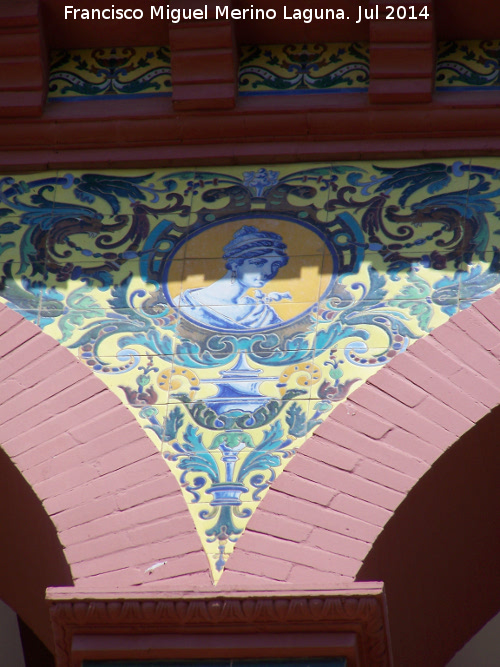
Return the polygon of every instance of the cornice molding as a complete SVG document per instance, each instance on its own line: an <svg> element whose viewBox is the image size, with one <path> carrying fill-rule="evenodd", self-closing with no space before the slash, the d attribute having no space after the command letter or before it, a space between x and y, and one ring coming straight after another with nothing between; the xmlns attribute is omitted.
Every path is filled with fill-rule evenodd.
<svg viewBox="0 0 500 667"><path fill-rule="evenodd" d="M54 632L58 667L72 667L85 658L113 655L113 648L121 645L116 636L123 638L135 659L143 652L145 657L160 659L168 654L170 658L182 657L182 652L173 656L172 637L182 636L185 647L192 647L189 636L199 641L199 635L224 636L224 642L231 635L239 634L238 647L243 656L256 649L252 645L252 636L283 636L283 643L279 654L287 658L287 637L301 635L307 641L307 635L323 633L334 648L337 636L343 640L349 634L355 637L355 650L348 664L358 667L387 667L391 664L384 593L362 595L331 595L251 597L219 597L184 599L96 599L50 600L50 611ZM246 649L239 633L244 633L248 640ZM205 656L206 649L200 644L200 657ZM140 638L140 643L132 643L130 638ZM216 651L210 657L218 657Z"/></svg>

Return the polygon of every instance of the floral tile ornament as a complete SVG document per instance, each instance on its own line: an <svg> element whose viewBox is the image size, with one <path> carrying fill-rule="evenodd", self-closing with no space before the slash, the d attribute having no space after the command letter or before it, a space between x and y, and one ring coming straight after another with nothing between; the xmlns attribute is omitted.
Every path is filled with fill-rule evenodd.
<svg viewBox="0 0 500 667"><path fill-rule="evenodd" d="M170 53L168 47L107 48L53 51L51 55L48 97L49 101L62 101L70 99L94 99L98 97L123 96L130 97L157 95L172 95Z"/></svg>
<svg viewBox="0 0 500 667"><path fill-rule="evenodd" d="M268 93L341 92L363 92L367 90L369 79L369 56L367 43L318 43L314 44L261 45L242 47L239 71L239 95L246 95Z"/></svg>
<svg viewBox="0 0 500 667"><path fill-rule="evenodd" d="M440 42L438 48L436 74L436 90L440 91L459 90L466 88L479 90L500 88L500 40L457 40L459 41Z"/></svg>
<svg viewBox="0 0 500 667"><path fill-rule="evenodd" d="M270 486L309 435L349 393L415 341L500 285L498 187L500 180L496 159L452 161L326 164L217 168L204 170L116 171L35 174L0 178L0 298L69 349L125 403L157 447L177 479L208 558L215 584L249 521Z"/></svg>

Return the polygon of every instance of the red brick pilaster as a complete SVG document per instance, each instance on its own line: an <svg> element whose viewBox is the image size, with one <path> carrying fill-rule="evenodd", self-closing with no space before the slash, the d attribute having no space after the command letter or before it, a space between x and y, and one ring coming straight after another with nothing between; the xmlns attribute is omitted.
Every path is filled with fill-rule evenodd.
<svg viewBox="0 0 500 667"><path fill-rule="evenodd" d="M37 116L41 115L46 96L48 65L48 60L38 0L0 0L0 117Z"/></svg>
<svg viewBox="0 0 500 667"><path fill-rule="evenodd" d="M174 110L230 109L235 106L237 91L237 81L238 61L233 21L219 18L215 21L215 2L208 2L208 19L185 21L173 25L170 30L170 39ZM200 10L203 11L204 4L200 4ZM230 11L232 3L227 3Z"/></svg>
<svg viewBox="0 0 500 667"><path fill-rule="evenodd" d="M431 101L434 88L435 66L435 29L433 0L401 0L394 4L394 18L388 18L390 13L386 4L375 0L370 0L369 7L374 16L378 5L378 20L370 20L370 74L369 97L371 103L419 103ZM428 10L429 18L424 18L423 11ZM399 18L395 12L399 10L400 16L405 18Z"/></svg>

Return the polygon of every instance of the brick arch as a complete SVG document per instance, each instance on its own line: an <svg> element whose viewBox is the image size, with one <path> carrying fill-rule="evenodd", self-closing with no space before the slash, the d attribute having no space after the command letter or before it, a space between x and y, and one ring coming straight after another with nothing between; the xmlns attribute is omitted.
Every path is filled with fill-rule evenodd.
<svg viewBox="0 0 500 667"><path fill-rule="evenodd" d="M242 575L273 586L315 590L352 584L381 532L398 507L417 483L445 452L500 402L500 291L457 315L393 360L339 405L302 448L275 482L252 519L229 562L224 576L226 585L235 585Z"/></svg>
<svg viewBox="0 0 500 667"><path fill-rule="evenodd" d="M364 560L389 519L413 486L455 441L500 402L500 295L488 297L417 343L363 385L320 426L269 491L231 557L217 591L282 588L321 590L352 584ZM56 530L77 591L161 590L202 590L211 588L206 558L176 482L155 447L120 400L66 350L12 310L0 306L0 443L42 504Z"/></svg>
<svg viewBox="0 0 500 667"><path fill-rule="evenodd" d="M0 500L9 511L9 523L23 525L24 531L10 531L10 552L20 554L38 552L39 560L58 560L60 567L48 574L40 567L34 568L28 577L21 564L15 578L8 566L0 569L0 594L50 647L50 626L43 599L46 586L74 585L75 590L123 590L131 586L154 587L167 578L182 587L185 579L198 579L200 585L210 586L207 562L177 483L158 451L131 413L109 389L67 350L7 306L0 304L0 433L2 479L12 479ZM44 522L49 539L40 538L40 522ZM37 614L30 613L29 607L36 597ZM148 570L152 565L167 561L165 565Z"/></svg>
<svg viewBox="0 0 500 667"><path fill-rule="evenodd" d="M499 611L500 597L498 519L500 512L500 496L498 492L498 476L500 469L500 455L498 437L500 426L500 407L499 405L447 450L416 485L395 512L367 556L357 577L358 581L384 580L389 612L394 664L409 667L440 667L448 662L459 649Z"/></svg>

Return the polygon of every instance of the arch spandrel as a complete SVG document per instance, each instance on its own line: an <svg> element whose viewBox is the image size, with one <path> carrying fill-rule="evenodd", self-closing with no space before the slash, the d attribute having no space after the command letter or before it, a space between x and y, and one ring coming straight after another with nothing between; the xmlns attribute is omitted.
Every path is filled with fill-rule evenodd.
<svg viewBox="0 0 500 667"><path fill-rule="evenodd" d="M320 438L328 413L388 362L405 358L401 353L454 315L495 290L499 283L495 234L498 229L495 161L471 161L330 164L218 169L210 171L57 172L2 179L3 220L2 299L66 348L107 385L131 411L175 475L205 549L214 581L218 580L230 555L271 484L284 484L281 472L315 428ZM386 423L360 402L356 408L362 436L370 437ZM393 497L384 501L389 512L422 466L415 464L415 470L391 477ZM378 484L381 472L374 463L362 465L369 484ZM361 519L355 539L368 544L371 533ZM349 407L340 407L337 417L349 425ZM327 567L344 577L341 559Z"/></svg>

